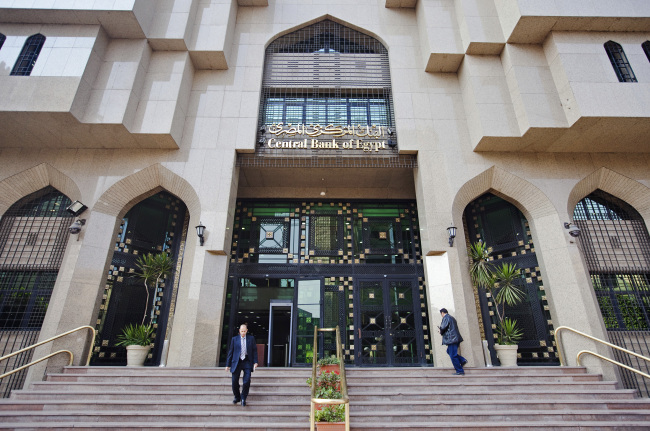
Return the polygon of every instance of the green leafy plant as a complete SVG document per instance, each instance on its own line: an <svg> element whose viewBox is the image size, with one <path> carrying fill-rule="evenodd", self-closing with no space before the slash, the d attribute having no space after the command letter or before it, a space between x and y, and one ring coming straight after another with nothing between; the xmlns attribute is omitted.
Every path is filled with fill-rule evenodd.
<svg viewBox="0 0 650 431"><path fill-rule="evenodd" d="M523 337L523 332L517 328L516 320L509 320L508 326L504 323L506 316L506 306L514 306L524 300L525 294L523 290L517 286L516 282L521 276L521 272L514 264L504 263L495 266L490 259L490 251L486 243L479 241L470 246L469 255L471 259L470 270L470 276L476 288L482 288L493 297L498 321L497 326L499 344L514 345ZM511 336L506 335L506 327L511 327Z"/></svg>
<svg viewBox="0 0 650 431"><path fill-rule="evenodd" d="M147 314L149 299L149 283L155 282L155 287L154 292L156 292L160 284L165 277L171 273L173 266L173 259L165 253L159 253L155 255L148 253L148 254L140 256L136 262L136 266L141 271L138 275L144 282L147 297L145 304L145 308L142 321L142 325L144 325ZM152 320L155 306L152 302L150 321ZM153 300L155 303L155 294Z"/></svg>
<svg viewBox="0 0 650 431"><path fill-rule="evenodd" d="M132 345L149 346L153 341L154 330L153 325L138 325L128 324L122 331L122 333L117 336L116 346L127 346Z"/></svg>
<svg viewBox="0 0 650 431"><path fill-rule="evenodd" d="M500 335L498 340L500 345L514 345L518 343L523 337L523 331L517 327L517 321L509 318L505 318L500 324L500 328L499 329Z"/></svg>
<svg viewBox="0 0 650 431"><path fill-rule="evenodd" d="M332 355L328 357L324 357L318 360L318 364L319 366L326 365L339 365L340 361L336 355Z"/></svg>
<svg viewBox="0 0 650 431"><path fill-rule="evenodd" d="M324 406L322 409L315 412L315 422L345 422L345 407L342 403L338 405L332 405Z"/></svg>

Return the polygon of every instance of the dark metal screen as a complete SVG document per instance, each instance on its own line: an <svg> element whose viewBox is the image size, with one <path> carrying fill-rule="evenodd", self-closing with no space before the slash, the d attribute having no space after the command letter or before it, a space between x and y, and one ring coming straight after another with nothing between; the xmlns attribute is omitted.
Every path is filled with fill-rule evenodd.
<svg viewBox="0 0 650 431"><path fill-rule="evenodd" d="M415 202L331 201L279 201L243 200L237 202L234 224L224 328L230 328L222 333L222 350L221 363L225 363L225 348L236 327L242 322L237 303L243 279L256 278L273 282L282 279L296 280L298 287L306 280L320 280L322 285L313 305L321 304L323 320L317 322L341 326L347 362L362 365L424 365L432 363L424 275L419 237L418 216ZM389 319L385 326L391 347L384 361L364 361L362 350L366 347L362 338L355 322L361 309L356 287L357 279L369 283L378 283L386 299L381 314ZM301 334L306 331L304 340L297 339L295 353L296 363L307 360L308 345L313 335L303 326L313 324L313 312L301 316L299 310L297 332ZM275 245L269 249L262 249L258 241L267 239ZM323 336L327 348L333 347L334 338ZM262 325L253 324L249 330L263 332Z"/></svg>
<svg viewBox="0 0 650 431"><path fill-rule="evenodd" d="M279 151L264 147L272 128L279 125L294 126L293 134L287 130L288 136L302 134L306 128L314 126L316 132L340 138L360 132L366 136L389 136L392 141L393 153L397 154L397 137L395 127L388 55L386 48L374 38L330 20L324 20L278 38L269 45L266 50L258 124L259 142L258 152L277 156ZM342 153L339 149L331 153ZM353 150L345 154L354 154Z"/></svg>
<svg viewBox="0 0 650 431"><path fill-rule="evenodd" d="M0 33L0 49L1 49L6 39L6 36L5 35Z"/></svg>
<svg viewBox="0 0 650 431"><path fill-rule="evenodd" d="M96 324L98 333L90 365L126 365L126 348L115 346L116 338L127 324L141 324L146 306L147 312L145 324L152 323L155 329L154 345L144 365L156 365L160 363L169 315L173 313L173 302L179 275L184 243L187 232L187 208L181 200L167 192L161 192L135 205L124 217L118 233ZM166 253L174 259L174 268L169 276L156 288L154 283L149 284L149 303L143 281L138 276L139 270L136 265L138 257L148 253Z"/></svg>
<svg viewBox="0 0 650 431"><path fill-rule="evenodd" d="M43 46L46 38L41 34L37 34L28 38L24 45L20 55L17 60L10 74L10 75L21 76L29 76L33 68Z"/></svg>
<svg viewBox="0 0 650 431"><path fill-rule="evenodd" d="M642 48L644 51L649 62L650 60L650 41L647 41L642 44Z"/></svg>
<svg viewBox="0 0 650 431"><path fill-rule="evenodd" d="M574 222L581 230L581 234L578 238L581 251L587 265L603 319L612 343L647 356L650 348L650 237L641 215L627 203L601 190L597 190L579 202L574 211ZM644 379L637 379L633 373L623 369L621 371L626 387L639 389L642 395L646 397L650 395L649 386ZM639 363L632 357L616 352L617 358L622 362L648 373L650 368L645 362Z"/></svg>
<svg viewBox="0 0 650 431"><path fill-rule="evenodd" d="M482 240L488 244L495 265L506 263L516 264L523 277L516 282L526 295L526 299L516 306L507 308L507 316L516 320L518 325L523 331L524 337L518 344L518 365L540 365L559 364L553 332L553 326L540 270L536 256L535 247L528 223L523 214L512 204L494 195L488 193L470 203L464 212L464 222L470 243ZM492 299L482 289L478 296L485 335L491 350L493 363L499 363L492 348L497 337L497 318Z"/></svg>
<svg viewBox="0 0 650 431"><path fill-rule="evenodd" d="M604 46L613 67L620 82L637 82L637 80L625 53L621 45L612 41L608 41Z"/></svg>
<svg viewBox="0 0 650 431"><path fill-rule="evenodd" d="M14 352L37 342L69 236L69 227L74 217L65 210L71 202L68 198L52 187L47 187L20 200L9 208L0 221L0 356ZM0 390L6 398L12 389L21 388L23 384L25 371L21 371L0 381ZM31 351L3 363L0 374L30 362Z"/></svg>

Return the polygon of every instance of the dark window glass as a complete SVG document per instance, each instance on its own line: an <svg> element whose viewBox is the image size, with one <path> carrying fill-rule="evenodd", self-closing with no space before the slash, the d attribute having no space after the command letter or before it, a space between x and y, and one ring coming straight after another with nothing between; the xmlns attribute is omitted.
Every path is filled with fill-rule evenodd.
<svg viewBox="0 0 650 431"><path fill-rule="evenodd" d="M18 76L29 76L33 68L42 48L46 38L39 33L28 38L24 45L20 55L17 60L11 73L11 75Z"/></svg>
<svg viewBox="0 0 650 431"><path fill-rule="evenodd" d="M612 41L608 41L604 46L614 69L620 82L637 82L637 80L621 45Z"/></svg>
<svg viewBox="0 0 650 431"><path fill-rule="evenodd" d="M650 41L647 41L642 44L642 47L649 61L650 61Z"/></svg>

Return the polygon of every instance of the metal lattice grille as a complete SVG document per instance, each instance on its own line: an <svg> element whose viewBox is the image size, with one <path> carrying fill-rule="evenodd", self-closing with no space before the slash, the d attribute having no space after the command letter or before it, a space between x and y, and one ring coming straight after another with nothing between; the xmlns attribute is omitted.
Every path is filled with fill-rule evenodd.
<svg viewBox="0 0 650 431"><path fill-rule="evenodd" d="M259 152L273 153L277 151L263 147L269 126L281 124L298 126L327 125L352 129L376 126L385 127L396 144L388 51L379 41L365 34L329 20L324 20L278 38L269 45L266 52L258 126L261 134Z"/></svg>
<svg viewBox="0 0 650 431"><path fill-rule="evenodd" d="M646 355L650 348L650 237L640 214L625 202L598 189L579 202L574 211L574 223L582 230L579 239L581 251L587 264L598 303L612 343ZM626 370L621 370L624 386L639 389L641 394L646 397L650 396L650 389L643 379L637 379L634 374ZM645 363L635 363L634 358L616 353L618 360L645 372L650 372L650 367Z"/></svg>
<svg viewBox="0 0 650 431"><path fill-rule="evenodd" d="M20 55L17 60L10 74L16 76L29 76L33 68L43 46L46 38L41 34L37 34L28 38L24 45Z"/></svg>
<svg viewBox="0 0 650 431"><path fill-rule="evenodd" d="M518 364L542 364L558 363L554 337L554 331L542 278L535 251L535 247L528 223L523 214L512 204L494 195L487 193L469 204L463 214L470 244L479 240L485 241L490 248L493 264L498 266L503 263L516 264L523 276L515 282L525 293L526 299L515 306L508 307L507 316L516 320L519 328L523 330L524 337L519 343ZM498 321L494 301L482 288L478 294L484 327L483 327L488 343L491 349L498 336L496 329ZM495 364L497 357L492 350L492 359Z"/></svg>
<svg viewBox="0 0 650 431"><path fill-rule="evenodd" d="M6 39L6 36L5 35L0 33L0 49L1 49Z"/></svg>
<svg viewBox="0 0 650 431"><path fill-rule="evenodd" d="M620 82L637 82L637 80L625 53L621 45L612 41L608 41L604 46L613 67Z"/></svg>
<svg viewBox="0 0 650 431"><path fill-rule="evenodd" d="M41 328L69 236L68 228L72 221L72 215L65 211L72 201L52 187L47 187L20 200L8 209L0 221L0 356L13 352L36 342ZM0 389L6 398L12 389L20 388L24 379L24 371L3 380ZM29 362L32 353L25 353L3 363L0 373L16 368Z"/></svg>
<svg viewBox="0 0 650 431"><path fill-rule="evenodd" d="M649 62L650 60L650 41L647 41L642 44L642 48L644 51Z"/></svg>

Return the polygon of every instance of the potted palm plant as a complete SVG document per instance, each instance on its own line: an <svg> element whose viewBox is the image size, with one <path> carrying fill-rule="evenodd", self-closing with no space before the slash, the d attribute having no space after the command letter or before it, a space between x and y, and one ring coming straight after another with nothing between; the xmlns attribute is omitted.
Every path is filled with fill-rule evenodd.
<svg viewBox="0 0 650 431"><path fill-rule="evenodd" d="M136 265L139 270L138 277L143 281L146 293L146 297L142 321L140 324L130 324L123 328L122 332L117 338L116 346L125 346L127 350L127 366L143 366L154 338L154 333L155 329L152 323L154 318L155 308L156 293L163 280L171 273L173 266L173 259L165 253L159 253L155 255L149 253L140 256L136 262ZM149 323L145 324L149 310L150 296L149 292L152 287L154 292L149 315Z"/></svg>
<svg viewBox="0 0 650 431"><path fill-rule="evenodd" d="M516 280L521 277L521 273L515 264L503 263L497 266L491 262L489 249L486 243L479 241L470 246L469 254L471 259L470 268L470 275L475 288L484 290L491 296L494 303L497 317L497 329L498 333L497 342L494 346L502 366L517 366L517 342L523 338L523 332L517 325L517 321L506 317L506 306L513 306L521 302L526 294L516 284Z"/></svg>
<svg viewBox="0 0 650 431"><path fill-rule="evenodd" d="M153 338L154 329L152 325L148 325L138 324L139 325L130 324L125 327L117 337L117 346L125 346L127 350L127 366L143 366L150 349Z"/></svg>

